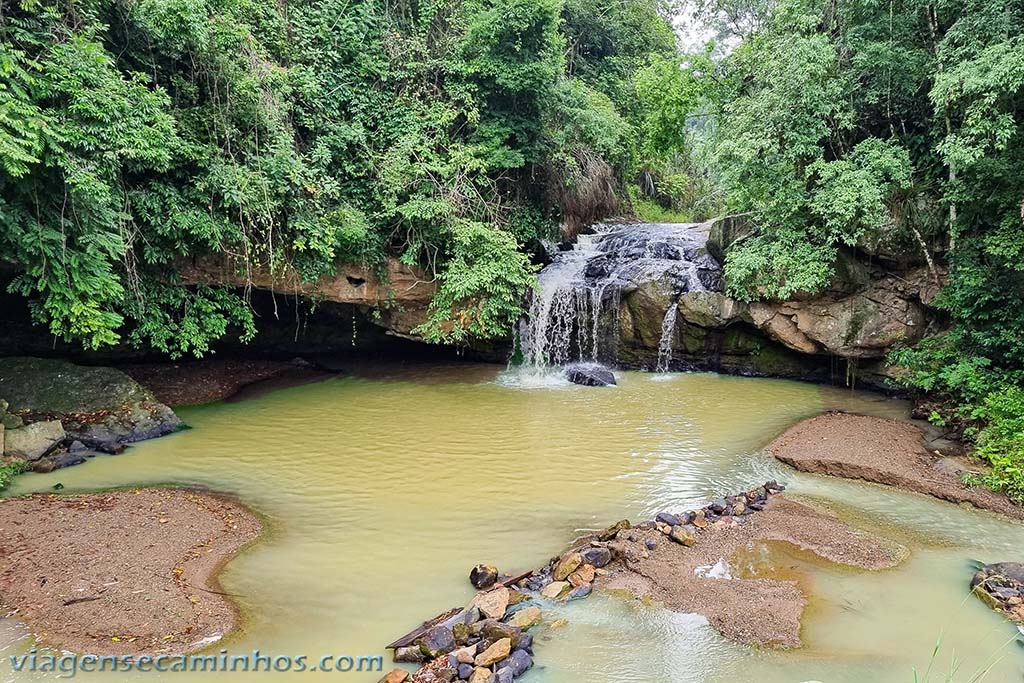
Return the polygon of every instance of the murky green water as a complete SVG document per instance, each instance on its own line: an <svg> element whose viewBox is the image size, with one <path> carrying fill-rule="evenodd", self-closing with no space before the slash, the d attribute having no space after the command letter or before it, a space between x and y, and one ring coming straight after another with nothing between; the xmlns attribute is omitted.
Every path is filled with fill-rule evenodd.
<svg viewBox="0 0 1024 683"><path fill-rule="evenodd" d="M815 566L810 581L815 595L803 625L804 649L788 652L758 651L724 641L700 618L601 594L550 610L571 624L537 635L537 666L522 679L528 683L729 682L798 683L802 681L912 683L916 665L921 681L969 681L977 669L996 662L986 681L1022 681L1024 649L1010 641L1015 630L967 593L968 560L1019 560L1024 552L1024 527L952 505L867 485L796 474L758 453L761 448L788 425L827 408L844 408L877 415L903 416L907 406L875 396L792 382L698 374L664 376L625 372L618 388L601 389L522 383L490 366L460 365L378 369L364 374L276 392L248 402L206 405L178 411L194 429L136 446L123 456L98 458L74 469L20 478L11 494L47 489L60 480L68 493L112 486L170 483L206 486L236 494L268 519L267 537L231 563L220 578L225 590L242 596L243 630L217 646L238 653L373 655L424 618L468 601L473 592L466 578L471 565L486 560L512 572L537 566L579 534L624 517L642 519L775 477L790 484L790 493L832 503L842 517L877 527L911 547L912 557L896 570L872 573ZM381 674L140 675L134 680L310 680L375 681ZM49 680L11 673L6 657L33 647L14 622L0 622L0 681ZM79 674L87 680L124 681L124 675ZM923 677L938 638L943 639L929 679ZM946 678L954 656L958 672Z"/></svg>

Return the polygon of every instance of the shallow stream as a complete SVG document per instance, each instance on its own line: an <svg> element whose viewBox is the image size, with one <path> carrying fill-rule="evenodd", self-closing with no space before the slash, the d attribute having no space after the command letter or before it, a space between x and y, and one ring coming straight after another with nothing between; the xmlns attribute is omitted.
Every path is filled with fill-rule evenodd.
<svg viewBox="0 0 1024 683"><path fill-rule="evenodd" d="M514 572L541 565L579 534L626 517L637 521L778 477L796 498L831 507L842 518L907 544L912 556L895 570L871 573L837 568L779 548L751 548L738 570L797 576L812 592L802 631L805 647L785 653L736 646L720 637L699 616L675 614L639 601L604 594L545 611L570 622L561 628L536 631L536 667L520 680L528 683L730 682L911 683L916 680L968 682L978 670L992 665L985 682L1022 681L1024 649L1012 641L1015 630L967 592L971 561L1021 560L1024 528L991 515L875 486L795 473L760 453L770 439L800 419L834 408L905 418L907 404L873 395L794 382L700 374L621 373L616 388L588 388L530 380L489 365L367 366L354 375L276 392L247 401L182 408L177 412L193 429L133 446L124 456L102 457L68 470L21 477L8 495L48 490L59 481L67 492L152 484L200 485L234 494L266 518L266 536L230 563L220 577L224 590L238 595L243 614L242 629L215 646L237 653L374 655L425 618L466 602L474 592L466 577L472 565L484 561ZM34 647L16 621L0 621L0 681L53 680L54 675L12 674L6 658ZM251 674L244 680L377 681L381 673ZM237 681L235 675L149 673L131 680ZM79 674L79 680L121 682L124 674Z"/></svg>

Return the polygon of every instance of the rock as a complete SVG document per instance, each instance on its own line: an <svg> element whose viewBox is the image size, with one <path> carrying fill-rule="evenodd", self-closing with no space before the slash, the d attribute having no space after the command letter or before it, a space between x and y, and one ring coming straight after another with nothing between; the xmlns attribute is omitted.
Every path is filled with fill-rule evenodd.
<svg viewBox="0 0 1024 683"><path fill-rule="evenodd" d="M506 666L498 669L495 674L496 683L513 683L514 676L511 668Z"/></svg>
<svg viewBox="0 0 1024 683"><path fill-rule="evenodd" d="M683 526L677 526L673 527L669 536L675 542L688 547L693 546L696 542L696 538L693 532L689 529Z"/></svg>
<svg viewBox="0 0 1024 683"><path fill-rule="evenodd" d="M455 650L450 653L448 657L454 657L455 664L472 664L475 659L478 649L477 645L469 645Z"/></svg>
<svg viewBox="0 0 1024 683"><path fill-rule="evenodd" d="M585 386L612 386L616 384L615 377L611 370L597 363L578 363L565 366L565 374L567 379L573 383Z"/></svg>
<svg viewBox="0 0 1024 683"><path fill-rule="evenodd" d="M451 629L443 625L436 625L419 638L418 642L421 652L429 659L433 659L449 652L455 649L456 643Z"/></svg>
<svg viewBox="0 0 1024 683"><path fill-rule="evenodd" d="M453 637L457 644L464 644L468 641L471 631L470 625L464 622L453 624L452 629Z"/></svg>
<svg viewBox="0 0 1024 683"><path fill-rule="evenodd" d="M729 507L728 502L724 498L720 498L713 501L708 507L711 511L719 515L725 512Z"/></svg>
<svg viewBox="0 0 1024 683"><path fill-rule="evenodd" d="M495 683L496 679L494 675L490 669L483 667L476 667L473 671L469 678L469 683Z"/></svg>
<svg viewBox="0 0 1024 683"><path fill-rule="evenodd" d="M490 666L508 657L511 651L511 640L508 638L502 638L494 643L477 656L474 663L478 667L485 667Z"/></svg>
<svg viewBox="0 0 1024 683"><path fill-rule="evenodd" d="M87 458L87 453L90 455L96 455L90 452L70 452L66 452L44 457L35 462L32 470L37 473L46 473L85 462Z"/></svg>
<svg viewBox="0 0 1024 683"><path fill-rule="evenodd" d="M657 546L657 540L649 538L645 540L645 547L649 550L654 550Z"/></svg>
<svg viewBox="0 0 1024 683"><path fill-rule="evenodd" d="M65 438L65 431L60 421L56 420L49 420L34 423L15 429L6 429L4 436L4 456L9 459L18 459L36 461L58 446Z"/></svg>
<svg viewBox="0 0 1024 683"><path fill-rule="evenodd" d="M400 663L419 663L425 661L425 657L419 646L408 646L395 648L393 657L393 661Z"/></svg>
<svg viewBox="0 0 1024 683"><path fill-rule="evenodd" d="M987 565L978 570L971 580L972 591L992 608L1003 613L1015 622L1024 623L1024 575L1024 563L1004 562Z"/></svg>
<svg viewBox="0 0 1024 683"><path fill-rule="evenodd" d="M473 672L474 668L471 663L460 663L457 669L459 680L468 680Z"/></svg>
<svg viewBox="0 0 1024 683"><path fill-rule="evenodd" d="M591 547L584 549L580 552L582 562L591 565L596 568L600 568L605 566L610 563L612 558L610 550L602 546L600 547Z"/></svg>
<svg viewBox="0 0 1024 683"><path fill-rule="evenodd" d="M589 583L573 588L567 596L567 600L571 601L588 597L592 592L592 584Z"/></svg>
<svg viewBox="0 0 1024 683"><path fill-rule="evenodd" d="M541 618L541 609L535 606L531 606L518 611L506 622L523 630L527 630L540 622Z"/></svg>
<svg viewBox="0 0 1024 683"><path fill-rule="evenodd" d="M519 643L514 646L518 649L522 649L532 654L533 636L529 633L525 632L520 635Z"/></svg>
<svg viewBox="0 0 1024 683"><path fill-rule="evenodd" d="M513 677L519 677L533 665L533 659L525 650L517 649L510 656L504 665L511 669Z"/></svg>
<svg viewBox="0 0 1024 683"><path fill-rule="evenodd" d="M631 528L629 520L623 519L598 534L598 541L609 541L616 537L619 532ZM589 563L594 564L594 561Z"/></svg>
<svg viewBox="0 0 1024 683"><path fill-rule="evenodd" d="M471 584L478 589L485 589L490 587L497 581L498 575L498 569L490 565L479 564L472 569L469 576Z"/></svg>
<svg viewBox="0 0 1024 683"><path fill-rule="evenodd" d="M541 595L546 598L554 600L560 597L571 588L571 584L565 581L556 581L549 584L541 591Z"/></svg>
<svg viewBox="0 0 1024 683"><path fill-rule="evenodd" d="M583 564L573 573L580 577L585 582L592 582L596 573L596 569L593 565L587 564Z"/></svg>
<svg viewBox="0 0 1024 683"><path fill-rule="evenodd" d="M510 589L509 594L509 608L531 599L530 595L519 590L515 589Z"/></svg>
<svg viewBox="0 0 1024 683"><path fill-rule="evenodd" d="M479 594L474 598L473 605L480 610L481 614L490 619L500 619L504 616L509 604L510 593L508 587L501 587Z"/></svg>
<svg viewBox="0 0 1024 683"><path fill-rule="evenodd" d="M662 512L655 517L656 521L671 527L679 525L681 523L679 518L674 514L666 512Z"/></svg>
<svg viewBox="0 0 1024 683"><path fill-rule="evenodd" d="M409 679L409 673L401 669L397 668L391 671L380 679L379 683L403 683Z"/></svg>
<svg viewBox="0 0 1024 683"><path fill-rule="evenodd" d="M501 639L506 638L510 640L513 647L518 645L522 635L522 631L519 627L509 623L492 620L487 620L481 622L480 635L489 642L494 642Z"/></svg>
<svg viewBox="0 0 1024 683"><path fill-rule="evenodd" d="M555 581L565 581L569 575L579 567L582 563L582 555L578 552L570 552L563 556L555 566L552 571L552 576Z"/></svg>
<svg viewBox="0 0 1024 683"><path fill-rule="evenodd" d="M38 416L43 419L59 419L68 435L95 449L103 444L113 450L118 445L164 435L180 428L181 422L171 409L157 400L153 394L122 372L110 367L79 366L65 361L27 357L0 358L0 392L10 403L11 409L31 417Z"/></svg>

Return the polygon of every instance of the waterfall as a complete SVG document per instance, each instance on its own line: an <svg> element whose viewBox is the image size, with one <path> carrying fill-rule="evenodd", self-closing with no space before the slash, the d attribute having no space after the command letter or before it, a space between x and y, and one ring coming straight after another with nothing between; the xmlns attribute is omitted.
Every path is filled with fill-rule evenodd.
<svg viewBox="0 0 1024 683"><path fill-rule="evenodd" d="M671 304L666 313L662 323L661 337L659 342L658 355L658 360L656 370L659 372L667 372L670 368L672 357L675 328L678 310L678 302Z"/></svg>
<svg viewBox="0 0 1024 683"><path fill-rule="evenodd" d="M693 224L617 224L596 226L596 234L580 235L577 245L555 254L552 262L542 270L527 313L520 325L520 341L525 366L540 370L577 362L615 362L618 344L619 312L623 299L639 287L654 283L666 300L676 301L682 292L720 288L720 266L705 251L706 234ZM665 313L657 368L667 367L671 359L673 333L677 311L674 303Z"/></svg>

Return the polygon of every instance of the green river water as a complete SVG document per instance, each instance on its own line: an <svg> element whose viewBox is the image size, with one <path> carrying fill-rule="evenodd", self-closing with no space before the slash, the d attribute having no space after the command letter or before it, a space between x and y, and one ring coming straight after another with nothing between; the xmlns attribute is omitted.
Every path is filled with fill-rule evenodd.
<svg viewBox="0 0 1024 683"><path fill-rule="evenodd" d="M606 594L544 610L547 616L568 618L568 626L536 631L536 666L521 679L524 683L737 682L911 683L916 680L968 682L978 669L992 666L984 681L1023 681L1024 649L1012 641L1015 629L968 593L969 561L1020 560L1024 528L991 515L876 486L795 473L760 452L775 435L800 419L834 408L905 418L908 405L875 395L794 382L700 374L621 373L619 387L602 389L529 381L494 365L372 366L352 375L276 392L247 401L182 408L177 412L193 429L134 446L122 456L97 458L75 468L19 478L8 495L47 490L60 481L69 493L129 485L172 484L204 486L236 495L265 517L266 536L228 564L220 578L225 590L238 596L243 615L241 629L212 647L238 653L377 655L391 641L428 617L469 600L474 592L466 577L473 564L487 561L511 572L539 566L581 533L626 517L639 521L778 477L794 497L830 506L840 517L908 545L910 558L892 571L864 572L813 563L806 566L811 599L803 624L804 648L782 652L741 647L718 636L699 616L672 613L658 606ZM162 680L292 680L377 681L381 673L304 674L78 674L85 681ZM21 624L0 620L0 681L54 680L55 675L12 674L6 659L33 647ZM777 554L766 561L785 573L803 561Z"/></svg>

